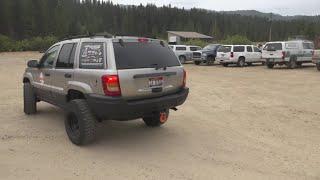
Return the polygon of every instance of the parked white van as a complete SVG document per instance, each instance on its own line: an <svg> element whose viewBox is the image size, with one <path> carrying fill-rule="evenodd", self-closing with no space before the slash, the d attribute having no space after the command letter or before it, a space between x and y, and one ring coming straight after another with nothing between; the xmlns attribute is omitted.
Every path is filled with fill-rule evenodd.
<svg viewBox="0 0 320 180"><path fill-rule="evenodd" d="M266 63L268 68L272 68L277 64L282 65L286 65L287 67L292 69L302 65L304 63L308 63L312 62L312 56L314 49L314 45L311 41L299 40L300 41L270 42L266 43L262 51L262 58L266 60Z"/></svg>
<svg viewBox="0 0 320 180"><path fill-rule="evenodd" d="M236 64L241 67L245 66L245 64L250 65L252 65L252 63L258 63L262 62L261 54L261 50L257 47L252 45L222 45L218 50L216 60L221 64L226 67L230 64Z"/></svg>

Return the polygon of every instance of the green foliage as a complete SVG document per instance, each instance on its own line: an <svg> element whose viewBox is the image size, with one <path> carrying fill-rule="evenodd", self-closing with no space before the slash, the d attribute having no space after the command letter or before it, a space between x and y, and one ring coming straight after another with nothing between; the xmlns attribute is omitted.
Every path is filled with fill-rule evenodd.
<svg viewBox="0 0 320 180"><path fill-rule="evenodd" d="M185 42L184 44L187 45L193 45L197 46L204 47L209 44L209 42L198 39L192 39L190 40Z"/></svg>
<svg viewBox="0 0 320 180"><path fill-rule="evenodd" d="M53 36L39 37L35 37L30 39L26 39L18 41L13 40L6 36L0 34L0 52L9 51L36 51L45 50L58 41L58 39L57 38Z"/></svg>
<svg viewBox="0 0 320 180"><path fill-rule="evenodd" d="M14 41L13 41L8 37L0 34L0 52L8 51L12 51L12 49L13 49L15 45Z"/></svg>
<svg viewBox="0 0 320 180"><path fill-rule="evenodd" d="M220 41L221 44L236 45L245 45L252 44L252 40L251 42L247 37L239 35L235 35L233 36L229 36L224 40Z"/></svg>
<svg viewBox="0 0 320 180"><path fill-rule="evenodd" d="M148 37L157 37L166 38L168 30L187 31L195 31L212 36L217 40L225 39L229 36L236 35L246 36L249 39L255 42L259 42L268 41L271 24L269 18L256 16L244 16L193 8L188 10L167 6L158 7L152 4L135 6L126 6L114 4L112 1L100 0L0 0L0 33L13 39L18 40L28 39L28 42L21 42L19 46L24 49L29 46L35 49L41 48L44 46L39 38L29 38L34 37L54 36L60 38L67 36L83 34L89 32L93 33L106 32L118 35L128 35ZM320 16L313 16L315 17L297 18L289 21L283 20L274 20L272 23L272 40L285 40L292 36L299 35L303 35L311 39L320 34ZM30 42L39 42L34 45ZM9 48L15 50L16 46ZM199 42L200 45L204 44Z"/></svg>

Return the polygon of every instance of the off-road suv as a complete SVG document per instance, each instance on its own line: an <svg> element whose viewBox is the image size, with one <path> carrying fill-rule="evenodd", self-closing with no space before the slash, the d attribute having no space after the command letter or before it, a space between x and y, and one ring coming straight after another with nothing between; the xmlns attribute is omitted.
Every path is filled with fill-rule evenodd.
<svg viewBox="0 0 320 180"><path fill-rule="evenodd" d="M114 37L114 38L95 36L70 39L55 44L45 52L40 61L34 60L29 61L23 78L24 88L24 112L27 114L34 114L37 110L36 106L38 101L44 101L62 108L66 110L67 114L65 122L66 131L69 138L74 144L81 145L89 143L95 139L96 123L105 120L130 120L142 118L147 126L156 127L164 124L167 120L169 113L169 109L177 110L176 107L184 103L188 95L189 90L186 86L186 73L179 61L168 45L161 41L153 39L129 37Z"/></svg>

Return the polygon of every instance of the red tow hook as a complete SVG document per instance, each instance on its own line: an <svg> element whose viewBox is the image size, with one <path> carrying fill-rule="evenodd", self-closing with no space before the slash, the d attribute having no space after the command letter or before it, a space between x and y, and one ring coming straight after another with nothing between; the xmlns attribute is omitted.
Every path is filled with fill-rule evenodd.
<svg viewBox="0 0 320 180"><path fill-rule="evenodd" d="M161 123L165 123L167 121L168 117L166 112L160 112L160 121Z"/></svg>

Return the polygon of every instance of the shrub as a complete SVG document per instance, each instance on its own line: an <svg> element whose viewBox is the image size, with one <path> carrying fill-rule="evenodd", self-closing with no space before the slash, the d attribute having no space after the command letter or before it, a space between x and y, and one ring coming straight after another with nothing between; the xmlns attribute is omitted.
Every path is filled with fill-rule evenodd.
<svg viewBox="0 0 320 180"><path fill-rule="evenodd" d="M8 51L12 51L12 50L14 47L14 41L13 41L8 37L0 34L0 52Z"/></svg>
<svg viewBox="0 0 320 180"><path fill-rule="evenodd" d="M204 47L209 44L209 42L198 39L191 39L187 41L183 44L188 45L193 45L197 46Z"/></svg>
<svg viewBox="0 0 320 180"><path fill-rule="evenodd" d="M220 41L221 44L239 45L252 44L252 43L247 37L239 35L235 35L233 36L229 36L224 40Z"/></svg>
<svg viewBox="0 0 320 180"><path fill-rule="evenodd" d="M57 38L53 36L39 37L35 37L30 39L26 39L18 41L13 40L6 36L2 35L0 35L0 52L9 51L43 51L47 49L52 45L58 41L58 39Z"/></svg>

